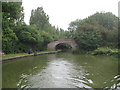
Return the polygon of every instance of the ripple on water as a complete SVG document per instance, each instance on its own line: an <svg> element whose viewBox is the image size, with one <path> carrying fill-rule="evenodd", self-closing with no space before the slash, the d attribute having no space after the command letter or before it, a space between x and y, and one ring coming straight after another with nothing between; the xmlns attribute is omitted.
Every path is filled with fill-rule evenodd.
<svg viewBox="0 0 120 90"><path fill-rule="evenodd" d="M31 87L36 88L40 87L41 88L53 88L64 87L62 88L69 87L69 88L73 87L84 88L82 87L89 88L90 86L93 87L102 88L104 84L104 87L108 87L110 88L113 84L113 87L116 87L116 85L120 87L120 83L115 83L118 81L120 81L120 75L116 75L118 74L118 70L116 70L118 67L118 61L114 58L109 57L105 56L106 57L98 56L92 56L94 57L81 55L64 54L60 53L62 54L54 55L50 55L36 56L39 58L33 57L31 57L25 58L21 60L17 60L13 62L4 63L3 66L3 71L4 69L3 75L4 75L3 79L4 83L3 85L5 88L13 86L13 87L17 87L16 86L20 88ZM20 77L17 79L19 79L17 82L16 77ZM23 72L27 73L27 74L22 74ZM34 60L34 59L38 59L39 60ZM28 75L27 75L28 73L30 74ZM101 77L96 77L99 76Z"/></svg>
<svg viewBox="0 0 120 90"><path fill-rule="evenodd" d="M31 75L21 74L19 82L17 84L18 89L19 88L23 88L21 89L26 88L30 88L31 86L30 84L29 86L28 77Z"/></svg>

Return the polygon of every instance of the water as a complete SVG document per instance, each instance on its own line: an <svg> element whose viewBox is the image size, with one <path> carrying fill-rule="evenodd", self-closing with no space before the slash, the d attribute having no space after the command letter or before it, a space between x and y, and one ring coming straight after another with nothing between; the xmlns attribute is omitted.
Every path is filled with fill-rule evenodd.
<svg viewBox="0 0 120 90"><path fill-rule="evenodd" d="M58 54L45 55L30 57L24 58L9 62L3 63L3 88L108 88L115 87L116 83L118 83L118 79L120 79L118 73L118 59L114 57L108 56L98 56L82 55L78 55L67 53L60 53Z"/></svg>

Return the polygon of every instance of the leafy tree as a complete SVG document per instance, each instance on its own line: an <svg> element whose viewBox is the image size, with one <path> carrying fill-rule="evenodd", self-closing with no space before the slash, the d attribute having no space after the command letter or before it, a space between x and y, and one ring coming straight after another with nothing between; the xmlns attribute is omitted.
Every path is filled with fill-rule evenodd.
<svg viewBox="0 0 120 90"><path fill-rule="evenodd" d="M16 45L17 41L18 43L18 38L14 32L14 30L13 30L15 26L17 26L20 22L22 25L24 16L23 12L22 3L20 2L3 2L2 5L2 17L3 15L2 22L2 48L4 53L15 53L16 51L15 49Z"/></svg>
<svg viewBox="0 0 120 90"><path fill-rule="evenodd" d="M44 31L41 31L40 34L43 40L42 46L43 50L47 48L47 44L51 42L52 40L53 42L53 40L52 36L48 33Z"/></svg>
<svg viewBox="0 0 120 90"><path fill-rule="evenodd" d="M96 25L100 25L109 30L112 30L117 29L118 23L118 17L113 14L110 12L99 12L101 13L98 12L90 16L89 17L82 20L81 20L80 24L88 23L89 24Z"/></svg>
<svg viewBox="0 0 120 90"><path fill-rule="evenodd" d="M47 16L42 7L38 7L37 9L31 11L30 24L31 25L35 24L39 30L44 30L45 29L45 25L49 23L49 19L48 14Z"/></svg>
<svg viewBox="0 0 120 90"><path fill-rule="evenodd" d="M99 30L97 30L94 26L87 24L83 26L78 29L77 32L76 37L74 38L78 44L79 48L85 50L93 50L100 46L102 38Z"/></svg>
<svg viewBox="0 0 120 90"><path fill-rule="evenodd" d="M30 20L30 25L26 25L24 22L24 17L22 3L20 2L4 2L2 6L2 11L3 19L2 17L3 35L2 37L3 41L3 52L6 53L12 53L27 52L29 48L33 48L33 49L38 51L43 50L45 50L48 43L53 40L58 39L61 35L61 37L63 36L64 38L64 30L61 30L57 32L55 26L52 26L49 22L49 18L44 11L42 7L38 7L37 9L33 10L32 9ZM58 34L58 33L60 33L59 37Z"/></svg>
<svg viewBox="0 0 120 90"><path fill-rule="evenodd" d="M79 25L81 21L78 19L74 21L72 21L69 25L68 30L73 31L75 31Z"/></svg>
<svg viewBox="0 0 120 90"><path fill-rule="evenodd" d="M49 17L44 11L42 7L38 7L37 9L31 11L30 24L31 25L36 25L38 31L39 30L38 32L41 34L43 34L45 36L44 34L47 33L46 35L48 35L45 37L50 36L47 34L50 34L51 37L49 38L57 39L58 37L56 30L56 28L49 23ZM43 31L45 32L40 32Z"/></svg>
<svg viewBox="0 0 120 90"><path fill-rule="evenodd" d="M41 37L36 29L32 26L31 26L22 25L18 27L17 25L17 27L15 31L15 32L17 36L21 43L22 42L30 45L34 44L32 45L39 43L37 42L41 42L42 38L41 40Z"/></svg>
<svg viewBox="0 0 120 90"><path fill-rule="evenodd" d="M7 53L5 54L10 53L14 53L15 52L15 48L14 48L17 40L19 39L17 38L16 34L13 32L14 31L9 28L6 29L4 29L4 31L2 35L3 35L2 38L2 48L3 52Z"/></svg>
<svg viewBox="0 0 120 90"><path fill-rule="evenodd" d="M41 50L43 41L43 39L41 35L38 31L35 25L28 26L26 25L20 25L15 28L15 32L19 40L18 41L17 49L20 53L22 51L23 52L27 52L28 50L28 49L32 48L33 50L37 50L37 51Z"/></svg>
<svg viewBox="0 0 120 90"><path fill-rule="evenodd" d="M81 36L78 34L80 34L79 31L83 30L87 30L88 33L89 31L92 27L93 30L99 30L99 32L102 38L101 46L105 46L112 47L110 46L115 47L117 47L118 43L118 29L117 31L118 27L117 28L118 24L118 18L113 14L109 12L105 13L105 12L98 13L98 12L90 16L89 17L82 20L78 19L70 23L69 28L68 28L70 33L69 36L69 38L73 38L73 39L77 37L86 37L87 38L85 34L84 32L82 36L82 33ZM89 33L88 36L90 39L89 35ZM83 36L84 34L85 36Z"/></svg>
<svg viewBox="0 0 120 90"><path fill-rule="evenodd" d="M3 21L2 19L3 24L2 25L4 30L4 26L6 29L6 24L7 26L7 27L11 27L11 28L15 25L19 23L24 23L23 18L24 20L24 16L22 4L21 2L3 2L2 5L2 12L3 16L2 14L3 18L2 17Z"/></svg>

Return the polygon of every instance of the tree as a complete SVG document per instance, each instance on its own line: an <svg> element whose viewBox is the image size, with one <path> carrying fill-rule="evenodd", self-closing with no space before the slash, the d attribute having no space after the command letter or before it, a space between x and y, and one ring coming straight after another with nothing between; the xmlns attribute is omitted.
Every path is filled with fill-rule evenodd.
<svg viewBox="0 0 120 90"><path fill-rule="evenodd" d="M31 25L35 24L39 30L44 30L45 29L45 25L48 24L49 24L49 19L48 14L47 16L42 7L38 7L37 9L31 11L30 24Z"/></svg>
<svg viewBox="0 0 120 90"><path fill-rule="evenodd" d="M102 38L99 30L97 30L94 26L87 24L83 26L78 28L77 31L76 37L74 38L76 42L77 42L80 49L87 50L93 50L97 48L101 45L101 42Z"/></svg>
<svg viewBox="0 0 120 90"><path fill-rule="evenodd" d="M110 46L115 47L117 47L118 43L118 29L117 31L118 27L117 28L118 24L118 18L113 14L109 12L102 12L100 13L98 12L90 16L89 17L82 20L78 19L76 20L71 22L69 26L69 30L70 34L69 37L75 39L73 38L79 37L79 33L80 35L79 31L85 30L89 32L89 31L92 27L93 30L99 30L100 34L102 38L102 41L101 46L105 46L112 47ZM84 32L83 35L82 35L82 33L80 37L84 35L85 35L84 37L86 37L87 38L85 34ZM89 38L89 33L88 36Z"/></svg>
<svg viewBox="0 0 120 90"><path fill-rule="evenodd" d="M2 17L3 15L2 22L2 48L4 53L14 53L16 52L16 48L15 48L16 46L17 41L18 43L18 38L15 33L14 31L14 27L18 25L18 24L22 24L24 22L23 20L24 16L23 12L22 3L20 2L3 2L2 5Z"/></svg>
<svg viewBox="0 0 120 90"><path fill-rule="evenodd" d="M50 35L54 41L55 40L60 38L64 38L65 37L66 39L65 34L66 34L64 30L62 29L59 30L58 26L56 29L56 27L51 25L49 22L49 17L44 11L42 7L38 7L37 9L31 11L30 24L31 25L36 25L37 29L37 31L38 29L41 34L40 30L41 31L44 31L46 33L50 34Z"/></svg>
<svg viewBox="0 0 120 90"><path fill-rule="evenodd" d="M44 31L40 31L42 32L39 32L43 40L42 45L43 50L45 50L47 48L47 44L51 42L52 40L53 42L53 37L48 33Z"/></svg>
<svg viewBox="0 0 120 90"><path fill-rule="evenodd" d="M24 20L24 16L22 4L21 2L3 2L2 5L2 12L3 16L2 14L3 18L2 17L3 21L2 19L3 24L2 25L4 30L5 25L7 25L7 27L11 27L12 29L13 26L18 24L19 23L24 23L23 18Z"/></svg>
<svg viewBox="0 0 120 90"><path fill-rule="evenodd" d="M3 35L2 38L2 48L3 52L7 54L8 53L14 53L15 52L15 48L14 48L16 43L18 40L17 36L16 35L13 31L14 30L9 29L11 28L6 28L5 30L4 28L4 33L1 35Z"/></svg>
<svg viewBox="0 0 120 90"><path fill-rule="evenodd" d="M40 35L34 26L21 25L18 27L17 25L15 32L17 36L21 43L22 42L27 44L31 44L32 45L33 44L34 45L38 43L39 41L40 43L42 39Z"/></svg>
<svg viewBox="0 0 120 90"><path fill-rule="evenodd" d="M20 25L15 28L15 32L18 38L18 41L17 50L21 52L22 51L23 52L27 52L28 50L28 49L32 48L34 50L39 50L37 51L41 50L43 41L43 39L41 35L37 29L35 25L28 26L26 25Z"/></svg>

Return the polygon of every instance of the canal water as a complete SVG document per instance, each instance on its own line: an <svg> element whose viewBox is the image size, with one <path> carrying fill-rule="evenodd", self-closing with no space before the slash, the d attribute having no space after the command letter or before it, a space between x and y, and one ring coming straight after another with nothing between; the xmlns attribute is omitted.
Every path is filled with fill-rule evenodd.
<svg viewBox="0 0 120 90"><path fill-rule="evenodd" d="M113 86L113 89L118 81L119 74L118 76L118 60L116 57L108 56L97 56L83 55L67 53L59 53L57 54L43 55L31 57L24 58L16 60L3 63L3 67L2 65L3 71L3 77L2 75L3 83L3 88L112 88Z"/></svg>

